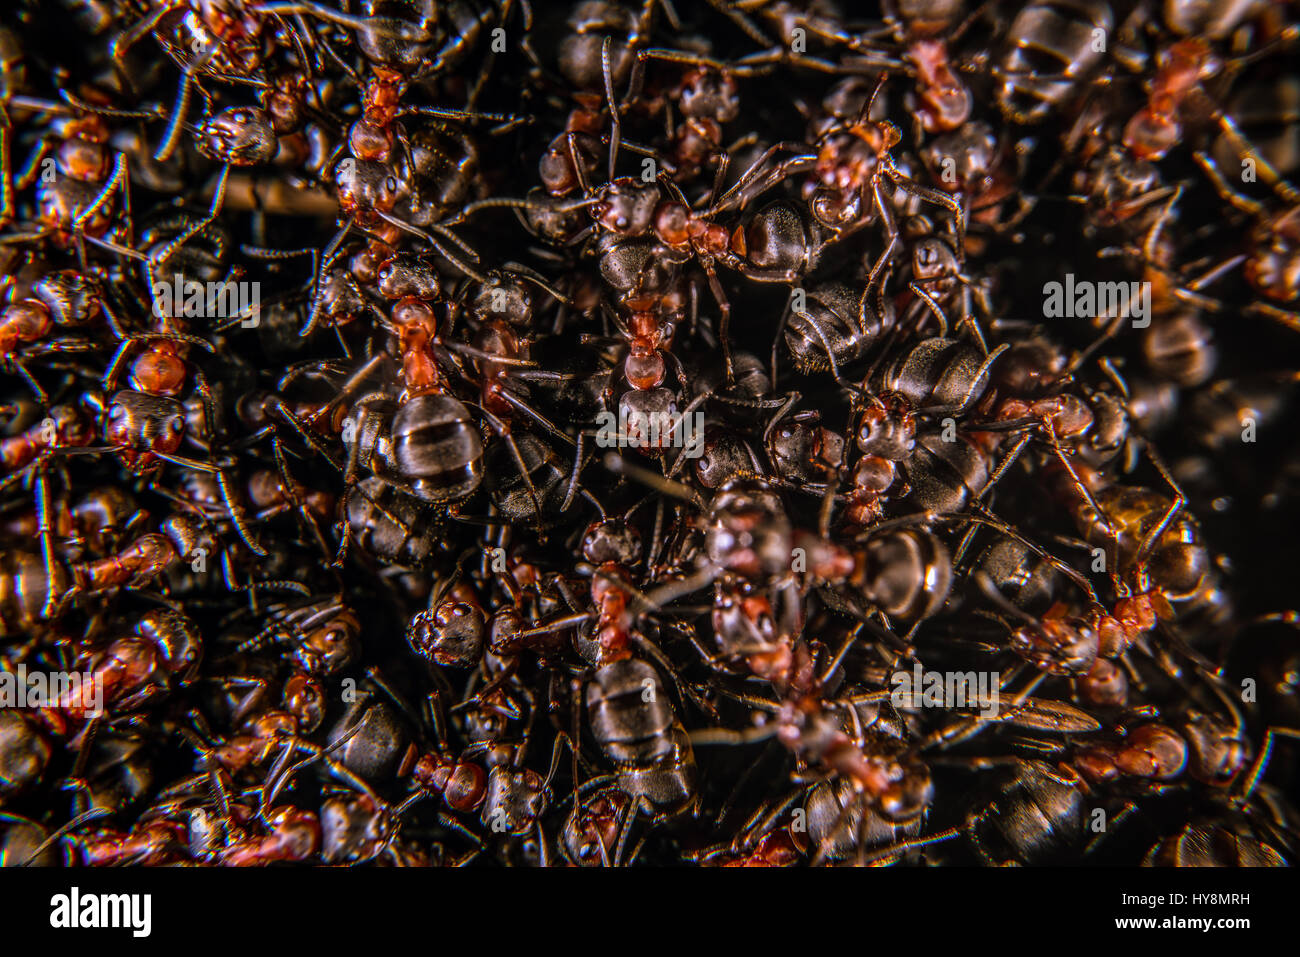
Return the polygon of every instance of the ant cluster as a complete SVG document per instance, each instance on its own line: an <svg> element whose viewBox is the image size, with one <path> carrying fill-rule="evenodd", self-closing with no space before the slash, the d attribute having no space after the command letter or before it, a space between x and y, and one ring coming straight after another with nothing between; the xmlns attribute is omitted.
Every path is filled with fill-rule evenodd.
<svg viewBox="0 0 1300 957"><path fill-rule="evenodd" d="M424 0L19 0L0 26L0 412L0 862L7 864L783 865L858 864L1284 864L1296 856L1300 653L1291 596L1300 465L1290 434L1300 369L1300 148L1297 8L1288 2L886 0L877 10L831 2ZM59 675L82 676L95 698L57 690ZM35 674L48 693L6 697Z"/></svg>

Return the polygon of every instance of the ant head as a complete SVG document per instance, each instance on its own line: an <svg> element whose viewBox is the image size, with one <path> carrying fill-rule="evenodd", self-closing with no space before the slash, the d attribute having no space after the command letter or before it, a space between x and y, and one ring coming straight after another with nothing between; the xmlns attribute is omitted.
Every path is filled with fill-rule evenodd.
<svg viewBox="0 0 1300 957"><path fill-rule="evenodd" d="M733 432L709 426L706 430L701 454L693 463L696 477L703 486L710 489L716 489L734 478L754 475L753 465L748 451L743 441Z"/></svg>
<svg viewBox="0 0 1300 957"><path fill-rule="evenodd" d="M475 666L481 661L487 622L483 610L479 607L449 595L428 611L420 612L411 619L406 635L408 643L417 654L442 666L463 667Z"/></svg>
<svg viewBox="0 0 1300 957"><path fill-rule="evenodd" d="M263 91L261 98L263 107L267 114L274 132L278 135L287 135L298 131L302 128L304 121L303 109L305 84L299 75L296 82L293 76L280 76L280 84L269 90Z"/></svg>
<svg viewBox="0 0 1300 957"><path fill-rule="evenodd" d="M659 186L656 182L646 183L632 177L619 177L598 191L598 201L590 207L590 214L605 231L624 236L644 235L650 227L660 196Z"/></svg>
<svg viewBox="0 0 1300 957"><path fill-rule="evenodd" d="M148 612L139 619L135 628L136 633L150 642L160 654L167 672L179 684L188 684L196 678L202 655L202 638L195 623L182 613L168 608L157 608Z"/></svg>
<svg viewBox="0 0 1300 957"><path fill-rule="evenodd" d="M476 286L470 300L470 313L481 321L503 319L510 325L520 329L530 329L534 313L534 299L529 283L519 275L506 271L496 271L488 275L488 282Z"/></svg>
<svg viewBox="0 0 1300 957"><path fill-rule="evenodd" d="M875 126L877 137L877 150L880 155L888 154L902 139L901 133L896 125L889 120L875 122Z"/></svg>
<svg viewBox="0 0 1300 957"><path fill-rule="evenodd" d="M634 565L641 559L642 545L640 535L634 527L628 524L621 518L608 518L591 524L584 533L581 546L584 559L594 565L602 565L610 562L626 566Z"/></svg>
<svg viewBox="0 0 1300 957"><path fill-rule="evenodd" d="M1232 726L1211 715L1192 711L1185 722L1180 723L1179 728L1188 746L1188 772L1198 780L1219 787L1227 787L1249 762L1250 753L1248 744Z"/></svg>
<svg viewBox="0 0 1300 957"><path fill-rule="evenodd" d="M160 530L169 540L182 557L189 558L195 555L199 549L205 549L209 555L217 551L217 543L206 522L197 511L179 511L172 514L161 523Z"/></svg>
<svg viewBox="0 0 1300 957"><path fill-rule="evenodd" d="M283 707L296 717L299 733L306 734L316 730L323 721L326 705L324 688L318 679L304 671L296 671L285 681L282 692Z"/></svg>
<svg viewBox="0 0 1300 957"><path fill-rule="evenodd" d="M1127 735L1115 756L1115 763L1121 771L1135 776L1158 779L1169 779L1181 774L1188 763L1188 746L1184 738L1173 729L1163 724L1153 723L1139 726Z"/></svg>
<svg viewBox="0 0 1300 957"><path fill-rule="evenodd" d="M353 613L341 608L335 615L319 627L305 635L295 652L295 659L307 670L313 673L328 675L340 671L357 658L359 651L360 622Z"/></svg>
<svg viewBox="0 0 1300 957"><path fill-rule="evenodd" d="M1010 644L1013 650L1037 669L1052 675L1083 676L1091 670L1097 657L1100 641L1098 630L1088 620L1079 618L1044 618L1040 622L1017 628L1011 635Z"/></svg>
<svg viewBox="0 0 1300 957"><path fill-rule="evenodd" d="M33 295L47 306L55 323L60 326L77 326L88 322L100 310L102 302L99 284L95 279L76 270L61 270L46 274L33 285Z"/></svg>
<svg viewBox="0 0 1300 957"><path fill-rule="evenodd" d="M919 284L941 282L945 280L950 284L961 271L961 265L957 254L952 245L936 235L928 235L919 239L913 247L913 273L915 281Z"/></svg>
<svg viewBox="0 0 1300 957"><path fill-rule="evenodd" d="M200 130L197 144L199 151L210 159L235 166L251 166L266 162L273 158L279 145L268 114L258 107L241 106L228 108L206 120Z"/></svg>
<svg viewBox="0 0 1300 957"><path fill-rule="evenodd" d="M685 116L695 119L709 119L721 124L734 120L739 112L739 97L734 79L727 73L708 67L699 67L687 73L680 86L680 108Z"/></svg>
<svg viewBox="0 0 1300 957"><path fill-rule="evenodd" d="M884 817L896 823L905 823L916 819L928 809L934 797L934 786L927 764L913 756L900 756L896 763L897 771L891 775L891 781L879 798L878 809Z"/></svg>
<svg viewBox="0 0 1300 957"><path fill-rule="evenodd" d="M607 787L597 791L578 802L566 819L562 836L562 849L570 862L581 867L608 866L614 862L624 821L633 800L626 792L614 787Z"/></svg>
<svg viewBox="0 0 1300 957"><path fill-rule="evenodd" d="M391 212L397 200L400 184L388 166L380 163L348 157L340 160L336 165L334 178L341 209L349 216L368 213L377 210L381 212Z"/></svg>
<svg viewBox="0 0 1300 957"><path fill-rule="evenodd" d="M439 298L441 294L441 285L435 270L415 255L407 253L399 253L384 260L376 270L375 281L381 295L390 300L396 300L411 297L428 302Z"/></svg>
<svg viewBox="0 0 1300 957"><path fill-rule="evenodd" d="M56 118L51 125L52 133L62 139L75 138L98 144L106 144L110 137L110 130L104 118L93 113L89 113L82 115Z"/></svg>
<svg viewBox="0 0 1300 957"><path fill-rule="evenodd" d="M888 392L872 397L872 402L861 414L855 438L858 449L867 455L881 457L894 461L901 461L909 455L915 444L916 432L916 421L909 402L898 393Z"/></svg>
<svg viewBox="0 0 1300 957"><path fill-rule="evenodd" d="M562 133L555 137L541 156L538 164L539 178L549 194L555 197L567 196L577 190L585 187L595 173L598 165L598 138L581 130Z"/></svg>
<svg viewBox="0 0 1300 957"><path fill-rule="evenodd" d="M646 183L632 177L619 177L598 191L598 202L590 206L591 216L603 229L625 237L645 234L654 218L655 207L659 202L659 185L655 182Z"/></svg>

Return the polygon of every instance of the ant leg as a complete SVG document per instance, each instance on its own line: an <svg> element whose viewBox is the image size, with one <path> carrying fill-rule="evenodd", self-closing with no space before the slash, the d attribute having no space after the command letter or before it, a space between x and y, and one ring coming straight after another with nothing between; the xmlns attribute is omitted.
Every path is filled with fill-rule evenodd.
<svg viewBox="0 0 1300 957"><path fill-rule="evenodd" d="M226 469L217 464L211 438L205 437L208 442L208 448L212 473L216 475L219 489L232 521L240 537L258 557L265 557L268 553L252 536L246 524L246 520L242 505L237 504L231 493ZM196 366L195 371L196 386L203 404L205 419L210 429L216 421L215 402L205 376Z"/></svg>
<svg viewBox="0 0 1300 957"><path fill-rule="evenodd" d="M769 445L771 433L779 421L786 416L802 397L800 393L792 390L781 404L774 416L770 419L763 432L762 441L765 448Z"/></svg>
<svg viewBox="0 0 1300 957"><path fill-rule="evenodd" d="M736 731L725 728L708 728L696 729L689 732L690 741L693 747L721 745L726 746L741 746L770 739L777 734L776 721L766 726L760 726L741 731Z"/></svg>
<svg viewBox="0 0 1300 957"><path fill-rule="evenodd" d="M286 495L309 529L321 552L324 559L329 560L331 553L316 517L302 500L298 492L297 484L290 473L280 440L277 435L272 437L272 454L285 487Z"/></svg>
<svg viewBox="0 0 1300 957"><path fill-rule="evenodd" d="M462 121L488 121L506 124L506 129L531 122L533 118L529 116L521 116L517 115L423 106L408 106L398 111L398 116L414 115L431 116Z"/></svg>
<svg viewBox="0 0 1300 957"><path fill-rule="evenodd" d="M956 231L957 246L956 250L959 262L965 264L965 221L960 205L947 193L921 186L902 174L890 164L884 169L883 174L897 187L912 195L948 209L954 215L954 227Z"/></svg>
<svg viewBox="0 0 1300 957"><path fill-rule="evenodd" d="M735 184L706 208L704 215L710 218L746 200L745 189L759 179L759 173L763 166L782 150L796 153L765 173L763 178L772 180L748 197L759 195L771 186L793 174L804 171L816 160L816 156L807 152L807 145L791 141L782 141L771 146L750 165Z"/></svg>
<svg viewBox="0 0 1300 957"><path fill-rule="evenodd" d="M1154 262L1157 258L1156 251L1159 237L1166 224L1172 220L1174 208L1182 195L1184 186L1179 184L1161 210L1145 237L1142 248L1143 257L1146 262Z"/></svg>
<svg viewBox="0 0 1300 957"><path fill-rule="evenodd" d="M535 410L521 399L511 393L506 389L502 389L498 394L503 398L514 408L525 414L540 426L553 437L560 440L569 445L574 445L573 440L553 423L543 415Z"/></svg>
<svg viewBox="0 0 1300 957"><path fill-rule="evenodd" d="M1196 151L1193 158L1205 173L1211 184L1220 197L1238 209L1256 218L1263 218L1266 211L1263 203L1238 193L1231 188L1211 158L1201 151Z"/></svg>
<svg viewBox="0 0 1300 957"><path fill-rule="evenodd" d="M158 8L146 15L134 25L114 38L110 47L110 56L114 66L114 71L128 90L134 93L139 92L125 68L125 59L128 49L151 32L165 16L184 5L180 0L161 4Z"/></svg>
<svg viewBox="0 0 1300 957"><path fill-rule="evenodd" d="M616 452L610 451L603 457L602 462L606 468L615 473L624 476L653 488L668 496L690 502L702 509L706 506L698 492L686 485L669 479L659 474L634 463Z"/></svg>
<svg viewBox="0 0 1300 957"><path fill-rule="evenodd" d="M587 173L579 155L575 135L571 132L566 135L566 144L570 159L575 175L578 180L580 190L584 196L589 195L591 191L591 187L587 177Z"/></svg>
<svg viewBox="0 0 1300 957"><path fill-rule="evenodd" d="M490 416L490 420L500 436L506 441L532 501L537 519L541 521L543 512L539 498L530 473L514 438L507 426L480 406L476 406L487 415Z"/></svg>
<svg viewBox="0 0 1300 957"><path fill-rule="evenodd" d="M285 420L299 435L311 449L326 459L336 471L343 472L345 467L337 462L329 449L320 444L317 438L311 434L305 422L298 417L279 397L272 396L268 401L274 400L270 410Z"/></svg>
<svg viewBox="0 0 1300 957"><path fill-rule="evenodd" d="M1282 736L1294 739L1300 739L1300 731L1288 728L1269 727L1266 731L1257 756L1243 779L1243 786L1239 792L1233 796L1232 803L1239 808L1246 805L1257 788L1271 758L1275 736Z"/></svg>
<svg viewBox="0 0 1300 957"><path fill-rule="evenodd" d="M735 9L734 4L720 0L707 0L708 5L728 19L752 40L764 49L773 48L779 45L774 43L743 11Z"/></svg>
<svg viewBox="0 0 1300 957"><path fill-rule="evenodd" d="M690 383L683 366L679 359L670 351L666 351L661 348L660 353L673 367L676 376L681 386L684 393L688 393L691 389Z"/></svg>
<svg viewBox="0 0 1300 957"><path fill-rule="evenodd" d="M840 648L830 660L817 679L817 685L822 686L827 684L851 649L863 627L861 622L855 624L852 630L848 632Z"/></svg>
<svg viewBox="0 0 1300 957"><path fill-rule="evenodd" d="M314 422L321 417L327 415L335 408L350 399L360 388L361 383L377 368L388 360L384 353L380 352L372 356L358 369L350 375L331 400L307 418L309 422ZM289 380L287 376L276 387L282 390L287 387Z"/></svg>
<svg viewBox="0 0 1300 957"><path fill-rule="evenodd" d="M602 839L599 844L602 858L602 864L607 867L620 867L625 866L639 854L644 838L634 847L629 856L623 853L638 816L638 812L647 799L642 795L630 806L626 809L624 818L619 828L619 833L615 845L613 859L610 858L609 849Z"/></svg>
<svg viewBox="0 0 1300 957"><path fill-rule="evenodd" d="M701 644L695 629L691 628L687 635L687 639L694 649L709 668L717 670L725 669L726 659L711 652Z"/></svg>
<svg viewBox="0 0 1300 957"><path fill-rule="evenodd" d="M212 202L208 214L202 219L190 225L154 256L152 260L153 264L159 266L165 265L174 253L194 236L209 226L216 218L221 211L223 205L232 164L223 164L222 170L214 190Z"/></svg>
<svg viewBox="0 0 1300 957"><path fill-rule="evenodd" d="M1030 432L1025 432L1002 460L995 468L986 484L975 497L974 504L982 503L1018 458L1022 451L1032 438Z"/></svg>
<svg viewBox="0 0 1300 957"><path fill-rule="evenodd" d="M765 802L760 805L741 826L738 835L738 842L733 840L730 850L750 852L758 842L754 839L767 835L780 819L792 810L804 795L804 791L796 790L785 799L774 805ZM760 762L756 760L739 780L728 796L718 817L718 823L721 824L751 773L759 768Z"/></svg>
<svg viewBox="0 0 1300 957"><path fill-rule="evenodd" d="M315 272L314 289L312 300L312 309L306 325L299 332L300 337L306 337L315 329L318 319L323 298L322 289L324 278L324 272L330 268L342 243L354 224L354 218L348 218L321 254L319 271Z"/></svg>
<svg viewBox="0 0 1300 957"><path fill-rule="evenodd" d="M441 255L460 271L480 283L486 284L490 281L484 276L462 261L430 233L413 225L376 209L375 214L383 220L409 233L425 240ZM430 228L449 238L464 249L468 249L458 237L448 229L434 223Z"/></svg>
<svg viewBox="0 0 1300 957"><path fill-rule="evenodd" d="M626 816L617 841L613 861L614 866L619 866L621 862L625 860L624 851L634 823L643 809L649 817L654 817L653 807L646 795L642 794L637 796L631 805L626 811ZM602 852L607 855L607 851Z"/></svg>
<svg viewBox="0 0 1300 957"><path fill-rule="evenodd" d="M1027 710L1035 708L1037 703L1028 695L1049 677L1045 672L1040 672L1011 699L1010 707L1001 709L995 717L982 714L976 717L963 717L933 732L922 741L920 748L928 748L938 744L944 750L971 739L994 724L1004 721L1015 723L1014 718ZM1062 730L1066 728L1088 732L1097 730L1100 724L1084 713L1058 702L1051 702L1055 706L1069 711L1046 712L1046 726L1042 721L1026 723L1025 726L1041 730ZM981 589L987 587L986 594L1007 610L1014 610L1029 621L1036 621L1003 598L990 581L980 580ZM999 692L1014 680L1014 675L1002 681Z"/></svg>
<svg viewBox="0 0 1300 957"><path fill-rule="evenodd" d="M105 206L113 193L125 180L127 167L124 154L119 152L116 159L113 172L90 204L74 219L72 228L73 234L77 241L80 255L84 258L84 250L82 246L82 237L84 237L86 224Z"/></svg>
<svg viewBox="0 0 1300 957"><path fill-rule="evenodd" d="M1010 348L1009 343L1003 343L985 357L979 369L973 378L972 383L962 401L951 411L957 415L962 415L976 398L992 364L1001 354Z"/></svg>
<svg viewBox="0 0 1300 957"><path fill-rule="evenodd" d="M872 191L875 204L880 216L887 238L886 247L876 261L872 268L867 280L867 289L874 288L880 276L890 261L895 250L901 242L901 236L891 206L884 194L880 177L873 177Z"/></svg>
<svg viewBox="0 0 1300 957"><path fill-rule="evenodd" d="M948 334L948 321L942 309L930 294L914 282L908 284L912 292L920 298L928 307L938 321L940 326L939 337L946 338ZM987 348L984 352L987 356Z"/></svg>
<svg viewBox="0 0 1300 957"><path fill-rule="evenodd" d="M52 522L52 505L49 494L47 474L43 466L37 466L35 490L39 533L46 580L46 592L45 601L41 614L44 619L53 618L57 612L60 596L56 594L58 577L55 572L57 560L54 548Z"/></svg>
<svg viewBox="0 0 1300 957"><path fill-rule="evenodd" d="M669 673L683 701L690 700L705 715L716 721L720 719L716 710L710 703L696 695L690 688L689 683L683 681L671 663L655 643L643 635L637 634L632 637L635 643Z"/></svg>
<svg viewBox="0 0 1300 957"><path fill-rule="evenodd" d="M655 564L664 541L663 537L664 527L664 501L660 498L655 498L655 517L652 527L650 541L651 547L646 551L645 566L648 572L656 568ZM692 640L694 640L694 633L692 628Z"/></svg>
<svg viewBox="0 0 1300 957"><path fill-rule="evenodd" d="M75 739L76 757L72 768L68 776L70 782L79 789L84 789L87 785L85 775L86 767L89 761L91 747L98 732L105 720L104 713L100 712L94 715L81 731L77 734Z"/></svg>
<svg viewBox="0 0 1300 957"><path fill-rule="evenodd" d="M980 859L985 866L996 867L1003 866L1004 862L993 857L984 846L983 842L979 836L979 827L994 810L993 806L986 806L969 815L961 826L961 830L966 836L972 849Z"/></svg>
<svg viewBox="0 0 1300 957"><path fill-rule="evenodd" d="M1253 161L1257 169L1262 172L1264 179L1276 193L1288 203L1294 205L1300 201L1300 192L1277 173L1270 163L1250 144L1237 128L1233 120L1225 113L1219 113L1219 124L1223 133L1232 143L1238 153Z"/></svg>
<svg viewBox="0 0 1300 957"><path fill-rule="evenodd" d="M611 119L611 130L608 163L608 178L611 182L615 177L616 164L621 137L621 125L618 106L614 94L610 55L611 37L606 35L602 41L601 52L601 60L604 89ZM572 150L572 137L570 137L570 147Z"/></svg>
<svg viewBox="0 0 1300 957"><path fill-rule="evenodd" d="M1187 503L1186 496L1154 448L1148 443L1145 448L1153 465L1169 485L1175 496L1173 501L1160 520L1145 536L1136 554L1134 565L1140 580L1145 583L1145 564L1159 539L1179 512Z"/></svg>
<svg viewBox="0 0 1300 957"><path fill-rule="evenodd" d="M291 767L290 764L298 746L293 740L287 740L271 767L267 772L259 803L258 816L265 821L273 803L280 792L297 771L309 763L305 761Z"/></svg>
<svg viewBox="0 0 1300 957"><path fill-rule="evenodd" d="M1247 254L1238 254L1209 269L1204 273L1186 284L1186 290L1195 292L1219 279L1225 274L1238 266L1247 259ZM1213 304L1208 307L1217 310L1222 308L1222 304L1205 297L1196 297L1196 301L1202 301Z"/></svg>
<svg viewBox="0 0 1300 957"><path fill-rule="evenodd" d="M974 312L973 303L977 296L968 277L960 273L956 276L962 284L961 299L962 313L958 325L959 329L963 325L968 328L983 354L987 356L989 351L986 338L978 319ZM981 296L981 303L987 305L985 300ZM985 308L986 314L991 310Z"/></svg>
<svg viewBox="0 0 1300 957"><path fill-rule="evenodd" d="M562 513L567 511L571 505L577 490L581 471L584 465L583 444L585 433L579 430L577 439L573 469L572 469L566 491L566 495L560 510Z"/></svg>
<svg viewBox="0 0 1300 957"><path fill-rule="evenodd" d="M194 83L192 72L196 65L192 64L182 72L181 80L173 110L163 139L153 157L156 162L165 162L170 158L178 143L185 117L188 112Z"/></svg>
<svg viewBox="0 0 1300 957"><path fill-rule="evenodd" d="M14 186L12 177L11 142L13 126L4 104L0 104L0 229L7 226L14 220L13 211Z"/></svg>
<svg viewBox="0 0 1300 957"><path fill-rule="evenodd" d="M1259 315L1277 321L1291 330L1300 332L1300 313L1286 311L1267 303L1255 302L1244 308L1245 312Z"/></svg>
<svg viewBox="0 0 1300 957"><path fill-rule="evenodd" d="M725 373L728 385L733 385L735 380L733 359L729 335L729 329L731 314L731 306L716 272L714 265L709 259L703 263L711 291L720 309L720 318L719 335L723 352Z"/></svg>
<svg viewBox="0 0 1300 957"><path fill-rule="evenodd" d="M17 357L10 357L9 364L27 384L42 407L47 406L49 402L48 396L33 375Z"/></svg>
<svg viewBox="0 0 1300 957"><path fill-rule="evenodd" d="M86 824L113 814L112 808L94 807L78 815L51 834L27 857L22 866L30 866L47 850L65 837Z"/></svg>
<svg viewBox="0 0 1300 957"><path fill-rule="evenodd" d="M1138 805L1133 801L1127 801L1121 810L1112 816L1106 828L1089 841L1082 852L1084 857L1088 857L1106 840L1109 835L1114 833L1122 823L1126 821L1132 814L1138 810Z"/></svg>
<svg viewBox="0 0 1300 957"><path fill-rule="evenodd" d="M1115 525L1087 486L1081 479L1053 434L1049 433L1050 437L1049 446L1069 475L1073 486L1088 505L1096 514L1103 524L1105 533L1109 536L1114 546L1118 550L1118 533ZM1117 562L1110 562L1111 555L1107 555L1108 567L1113 568ZM1112 570L1112 578L1118 580L1117 572Z"/></svg>
<svg viewBox="0 0 1300 957"><path fill-rule="evenodd" d="M864 864L870 863L895 854L949 840L959 835L962 831L957 827L952 827L928 836L906 839L875 850L860 857L860 862Z"/></svg>

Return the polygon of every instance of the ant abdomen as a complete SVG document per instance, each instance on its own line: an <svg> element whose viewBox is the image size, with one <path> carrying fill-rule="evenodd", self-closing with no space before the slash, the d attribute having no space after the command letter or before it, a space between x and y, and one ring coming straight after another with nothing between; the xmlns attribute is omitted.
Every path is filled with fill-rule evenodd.
<svg viewBox="0 0 1300 957"><path fill-rule="evenodd" d="M391 422L391 463L397 474L420 500L438 504L457 501L471 494L480 484L483 474L483 450L482 439L465 405L451 396L440 393L429 393L411 398L397 408Z"/></svg>

